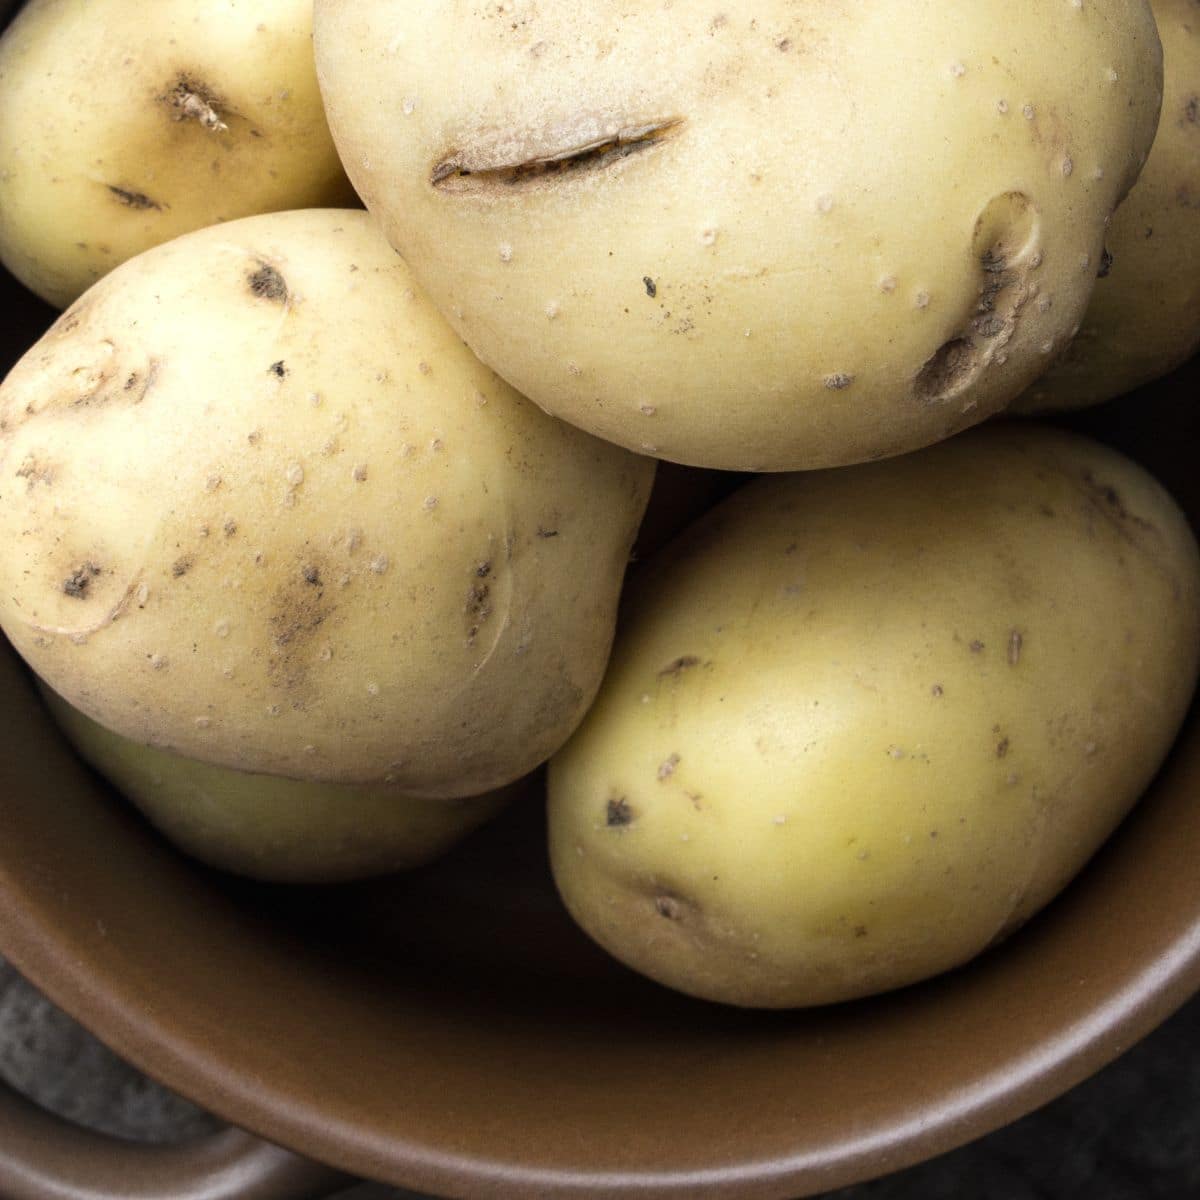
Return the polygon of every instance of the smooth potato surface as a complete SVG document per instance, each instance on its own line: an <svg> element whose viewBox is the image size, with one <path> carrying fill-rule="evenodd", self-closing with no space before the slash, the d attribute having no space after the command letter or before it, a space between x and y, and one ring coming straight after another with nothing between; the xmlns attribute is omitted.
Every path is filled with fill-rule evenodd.
<svg viewBox="0 0 1200 1200"><path fill-rule="evenodd" d="M896 454L936 441L1001 409L1043 373L1079 325L1101 264L1105 222L1134 181L1153 139L1161 98L1161 49L1146 0L948 4L941 0L878 0L857 4L771 0L751 6L516 0L499 5L447 0L317 0L314 21L317 66L332 131L354 186L450 321L483 360L549 412L629 448L690 465L759 471L831 466Z"/></svg>
<svg viewBox="0 0 1200 1200"><path fill-rule="evenodd" d="M663 552L631 601L602 691L581 728L550 765L551 862L565 903L584 929L617 957L660 982L697 996L747 1006L790 1007L842 1000L910 983L962 963L1021 925L1072 877L1141 794L1170 744L1192 694L1200 648L1200 564L1191 531L1169 497L1140 468L1098 444L1051 430L1000 426L882 464L754 482L713 511Z"/></svg>
<svg viewBox="0 0 1200 1200"><path fill-rule="evenodd" d="M454 800L425 800L403 796L393 784L346 785L306 781L238 771L201 762L132 742L90 720L45 687L42 695L56 721L81 756L104 776L177 846L211 865L249 877L280 882L336 882L414 868L438 858L463 837L498 812L520 790L520 784L481 796Z"/></svg>
<svg viewBox="0 0 1200 1200"><path fill-rule="evenodd" d="M339 783L388 783L407 795L474 796L523 776L561 744L585 711L604 669L624 566L653 478L654 464L549 419L477 361L413 284L409 272L361 211L309 211L256 217L187 235L124 264L87 293L16 366L0 390L0 618L15 647L53 689L95 721L137 743L238 770Z"/></svg>
<svg viewBox="0 0 1200 1200"><path fill-rule="evenodd" d="M1102 279L1098 282L1081 329L1061 358L1013 408L1029 412L1082 407L1114 398L1169 373L1200 349L1200 4L1195 0L1151 0L1164 48L1164 103L1157 137L1146 165L1134 189L1115 214L1107 236Z"/></svg>
<svg viewBox="0 0 1200 1200"><path fill-rule="evenodd" d="M147 248L203 226L261 212L354 203L326 125L312 58L311 2L297 0L30 0L0 41L0 261L27 286L53 304L63 308L112 267Z"/></svg>

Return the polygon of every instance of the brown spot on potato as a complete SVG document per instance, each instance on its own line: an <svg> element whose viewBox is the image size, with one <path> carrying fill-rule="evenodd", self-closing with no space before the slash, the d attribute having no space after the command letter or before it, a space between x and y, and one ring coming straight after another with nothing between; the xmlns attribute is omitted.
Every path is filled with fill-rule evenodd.
<svg viewBox="0 0 1200 1200"><path fill-rule="evenodd" d="M78 599L85 599L89 590L91 579L101 574L101 568L90 561L82 564L73 571L63 582L62 590L65 595Z"/></svg>
<svg viewBox="0 0 1200 1200"><path fill-rule="evenodd" d="M191 121L212 132L224 132L229 128L221 118L220 110L225 105L216 92L201 81L192 76L181 74L160 99L170 111L173 119L177 122Z"/></svg>
<svg viewBox="0 0 1200 1200"><path fill-rule="evenodd" d="M283 360L278 360L268 367L269 372L273 374L278 378L282 379L287 376L288 370Z"/></svg>
<svg viewBox="0 0 1200 1200"><path fill-rule="evenodd" d="M661 782L670 778L674 773L676 768L681 760L679 753L672 753L668 758L661 763L657 770L657 779Z"/></svg>
<svg viewBox="0 0 1200 1200"><path fill-rule="evenodd" d="M465 607L465 612L468 624L466 641L468 645L473 644L477 635L492 613L492 607L490 599L490 585L483 583L473 583L468 589Z"/></svg>
<svg viewBox="0 0 1200 1200"><path fill-rule="evenodd" d="M309 670L313 638L329 619L336 606L326 601L326 588L323 583L323 564L313 559L308 559L297 564L296 569L288 574L272 596L271 611L267 621L270 636L271 654L267 669L271 682L291 693L293 707L303 707L305 685Z"/></svg>
<svg viewBox="0 0 1200 1200"><path fill-rule="evenodd" d="M556 529L546 529L539 525L536 532L536 536L540 539L551 539L559 536L559 531Z"/></svg>
<svg viewBox="0 0 1200 1200"><path fill-rule="evenodd" d="M1190 124L1196 124L1200 123L1200 97L1192 96L1187 102L1184 108L1184 122Z"/></svg>
<svg viewBox="0 0 1200 1200"><path fill-rule="evenodd" d="M647 296L651 298L655 298L657 294L657 285L651 276L644 276L642 280Z"/></svg>
<svg viewBox="0 0 1200 1200"><path fill-rule="evenodd" d="M109 191L122 206L137 210L145 210L162 211L163 205L141 192L112 185L106 185Z"/></svg>
<svg viewBox="0 0 1200 1200"><path fill-rule="evenodd" d="M289 297L287 284L280 272L267 262L260 260L255 270L249 273L247 280L249 290L255 297L278 303L286 303Z"/></svg>
<svg viewBox="0 0 1200 1200"><path fill-rule="evenodd" d="M634 819L634 815L625 797L609 798L606 807L606 826L618 828L630 825Z"/></svg>
<svg viewBox="0 0 1200 1200"><path fill-rule="evenodd" d="M321 586L321 578L319 569L315 566L311 565L307 565L302 568L301 573L305 583L311 586Z"/></svg>
<svg viewBox="0 0 1200 1200"><path fill-rule="evenodd" d="M1002 759L1006 757L1010 748L1010 740L1007 736L1003 736L996 744L995 754L998 759Z"/></svg>
<svg viewBox="0 0 1200 1200"><path fill-rule="evenodd" d="M654 898L655 909L659 915L669 920L676 921L681 920L683 916L683 907L677 898L670 895L660 895Z"/></svg>
<svg viewBox="0 0 1200 1200"><path fill-rule="evenodd" d="M974 654L979 654L986 648L986 644L982 640L976 639L969 644L969 651Z"/></svg>
<svg viewBox="0 0 1200 1200"><path fill-rule="evenodd" d="M194 564L194 560L192 556L186 555L177 559L171 566L171 573L174 578L180 578L186 575L192 568Z"/></svg>

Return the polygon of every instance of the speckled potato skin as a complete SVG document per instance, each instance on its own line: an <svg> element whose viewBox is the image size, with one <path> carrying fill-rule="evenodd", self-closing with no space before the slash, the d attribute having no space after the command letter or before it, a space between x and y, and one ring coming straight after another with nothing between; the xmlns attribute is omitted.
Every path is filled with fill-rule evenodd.
<svg viewBox="0 0 1200 1200"><path fill-rule="evenodd" d="M1106 239L1106 276L1098 282L1081 329L1060 360L1014 406L1014 411L1033 412L1080 408L1111 399L1167 374L1200 350L1200 0L1151 0L1164 49L1164 101L1157 137L1144 169L1132 192L1115 214Z"/></svg>
<svg viewBox="0 0 1200 1200"><path fill-rule="evenodd" d="M210 224L266 211L352 204L355 198L341 168L326 125L312 59L311 3L304 0L29 0L0 42L0 262L38 295L63 308L114 266L145 249Z"/></svg>
<svg viewBox="0 0 1200 1200"><path fill-rule="evenodd" d="M678 990L739 1006L786 1007L822 1004L894 988L957 966L1018 927L1073 876L1144 790L1179 727L1195 682L1200 641L1200 563L1191 533L1170 498L1139 467L1095 443L1048 430L997 427L879 465L755 481L665 549L630 606L603 688L580 730L550 764L549 823L552 866L566 905L587 933L628 965Z"/></svg>
<svg viewBox="0 0 1200 1200"><path fill-rule="evenodd" d="M547 411L625 447L694 466L770 471L823 467L894 455L938 440L1002 409L1044 371L1081 321L1101 260L1105 221L1133 183L1153 140L1161 98L1161 49L1146 0L976 2L877 0L859 4L766 0L753 6L516 0L316 0L314 24L317 66L331 129L353 185L449 320L482 359Z"/></svg>
<svg viewBox="0 0 1200 1200"><path fill-rule="evenodd" d="M419 867L440 857L467 834L500 811L521 785L461 800L425 800L402 796L388 784L342 785L281 778L210 765L136 743L108 731L43 686L42 693L50 712L76 750L176 845L206 863L244 876L279 882L310 883L343 881Z"/></svg>
<svg viewBox="0 0 1200 1200"><path fill-rule="evenodd" d="M561 745L585 711L605 668L624 565L653 479L654 464L548 418L480 364L446 325L363 211L308 211L255 217L187 235L124 264L89 291L16 366L0 390L0 623L21 655L63 698L106 727L137 742L238 770L341 783L388 782L409 795L439 797L478 795L524 775Z"/></svg>

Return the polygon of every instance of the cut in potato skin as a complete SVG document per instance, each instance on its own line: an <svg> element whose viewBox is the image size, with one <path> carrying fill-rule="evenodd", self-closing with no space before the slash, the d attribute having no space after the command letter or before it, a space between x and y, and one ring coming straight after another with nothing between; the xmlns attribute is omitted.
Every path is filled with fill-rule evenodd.
<svg viewBox="0 0 1200 1200"><path fill-rule="evenodd" d="M187 235L123 264L84 295L20 361L0 389L0 623L17 649L56 692L95 721L135 742L237 770L338 783L386 783L407 794L443 798L480 795L526 774L559 746L585 712L605 667L625 565L656 465L546 417L474 358L412 281L410 273L362 211L309 210L249 218Z"/></svg>
<svg viewBox="0 0 1200 1200"><path fill-rule="evenodd" d="M550 764L549 831L553 871L566 906L587 933L625 963L668 986L708 999L742 1006L785 1007L825 1004L899 987L961 964L1023 924L1077 872L1143 792L1172 742L1192 694L1200 651L1200 558L1184 516L1146 473L1111 450L1073 435L1012 425L989 428L887 463L756 481L726 501L660 554L630 602L602 691L581 728Z"/></svg>
<svg viewBox="0 0 1200 1200"><path fill-rule="evenodd" d="M1154 137L1161 97L1161 48L1146 0L948 4L940 0L878 0L854 5L768 0L749 9L568 0L490 5L458 0L316 0L314 24L318 72L332 132L354 186L449 320L482 359L548 412L628 448L689 465L756 471L812 469L895 455L941 439L1002 409L1045 371L1081 321L1101 262L1105 222L1134 182Z"/></svg>
<svg viewBox="0 0 1200 1200"><path fill-rule="evenodd" d="M133 255L191 230L256 213L296 208L351 205L356 202L328 133L311 55L311 3L306 0L150 0L29 0L0 41L0 260L27 287L57 307L66 307L97 279Z"/></svg>
<svg viewBox="0 0 1200 1200"><path fill-rule="evenodd" d="M1137 184L1114 216L1107 236L1102 271L1080 330L1056 365L1014 404L1014 411L1029 412L1075 409L1112 399L1171 372L1200 350L1200 4L1195 0L1151 0L1164 48L1164 100L1156 142Z"/></svg>

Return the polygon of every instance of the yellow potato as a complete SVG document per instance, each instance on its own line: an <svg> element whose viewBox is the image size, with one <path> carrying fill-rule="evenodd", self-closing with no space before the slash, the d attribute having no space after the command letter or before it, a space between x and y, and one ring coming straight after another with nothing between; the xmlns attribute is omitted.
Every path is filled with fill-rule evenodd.
<svg viewBox="0 0 1200 1200"><path fill-rule="evenodd" d="M1014 406L1014 411L1031 412L1078 408L1108 400L1169 373L1200 349L1200 10L1195 0L1151 0L1164 49L1164 102L1156 141L1138 183L1116 213L1107 236L1101 275L1080 330L1059 361Z"/></svg>
<svg viewBox="0 0 1200 1200"><path fill-rule="evenodd" d="M629 448L690 465L759 471L824 467L900 453L939 440L1004 408L1046 369L1081 321L1101 260L1105 222L1133 183L1154 138L1161 98L1161 48L1146 0L950 4L940 0L881 0L868 4L766 0L749 8L586 0L481 4L466 0L316 0L314 24L317 66L332 132L354 186L448 319L483 360L550 413Z"/></svg>
<svg viewBox="0 0 1200 1200"><path fill-rule="evenodd" d="M545 417L477 361L412 283L410 273L361 211L308 211L249 218L184 236L125 263L93 287L20 361L0 389L0 623L19 652L64 699L112 731L143 744L238 770L339 783L389 783L408 795L474 796L521 777L560 746L586 710L605 668L623 570L653 480L654 464Z"/></svg>
<svg viewBox="0 0 1200 1200"><path fill-rule="evenodd" d="M567 907L591 937L638 971L693 995L744 1006L787 1007L832 1002L900 986L958 965L1016 928L1060 891L1145 789L1172 740L1192 694L1200 651L1200 558L1185 520L1164 491L1137 466L1096 443L1050 430L1001 428L983 430L888 463L752 482L661 554L630 605L602 691L577 734L551 762L549 822L553 870Z"/></svg>
<svg viewBox="0 0 1200 1200"><path fill-rule="evenodd" d="M406 797L388 784L341 785L255 774L207 764L132 742L101 727L43 686L43 696L55 719L81 756L142 810L146 817L179 847L209 864L249 877L284 882L334 882L413 868L435 860L467 834L497 813L522 785L460 800L425 800Z"/></svg>
<svg viewBox="0 0 1200 1200"><path fill-rule="evenodd" d="M312 59L311 0L151 0L29 0L0 42L0 261L30 289L62 308L113 267L147 248L203 226L264 211L354 203L325 122Z"/></svg>

